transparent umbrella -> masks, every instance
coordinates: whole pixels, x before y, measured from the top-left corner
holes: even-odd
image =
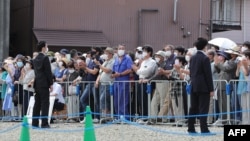
[[[220,37],[216,38],[213,39],[208,41],[208,44],[212,45],[217,46],[220,48],[227,49],[232,49],[232,48],[237,46],[237,44],[233,41],[231,39]]]

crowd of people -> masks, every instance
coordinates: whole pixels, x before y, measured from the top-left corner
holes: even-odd
[[[147,122],[154,123],[161,119],[164,122],[169,122],[170,118],[162,118],[172,114],[175,123],[188,118],[189,111],[188,107],[186,86],[190,81],[192,87],[191,93],[210,93],[210,91],[193,91],[200,86],[204,90],[208,88],[215,93],[210,98],[203,97],[204,101],[208,100],[208,108],[201,107],[203,114],[210,113],[212,116],[208,116],[201,122],[214,123],[219,120],[227,119],[227,114],[219,114],[219,116],[213,116],[216,113],[226,113],[228,102],[231,106],[231,111],[241,111],[235,113],[232,117],[242,122],[240,124],[250,124],[250,83],[247,81],[250,77],[249,73],[250,57],[250,42],[246,42],[231,49],[225,49],[214,46],[208,48],[207,41],[198,39],[192,48],[186,48],[182,46],[174,46],[170,44],[165,45],[162,49],[155,51],[151,45],[138,46],[134,51],[128,51],[125,45],[121,44],[115,47],[107,47],[104,49],[97,47],[93,47],[89,52],[81,52],[75,49],[61,49],[56,52],[49,51],[45,41],[39,42],[37,46],[38,51],[33,53],[33,56],[26,56],[19,53],[15,58],[9,57],[4,60],[0,69],[1,77],[1,89],[2,115],[17,116],[21,118],[26,115],[30,97],[35,95],[35,105],[33,111],[33,116],[40,116],[40,111],[42,111],[41,116],[48,116],[49,95],[57,97],[56,99],[53,110],[62,110],[65,105],[68,110],[68,117],[75,121],[79,116],[82,124],[85,122],[82,114],[76,116],[70,114],[79,113],[84,113],[87,105],[91,105],[94,113],[99,113],[94,115],[94,122],[98,122],[103,117],[109,115],[113,107],[115,115],[123,115],[127,119],[131,119],[131,115],[138,115],[144,117],[150,117]],[[203,66],[200,70],[190,69],[191,58],[201,51],[209,60],[210,66]],[[202,70],[202,75],[211,72],[213,82],[212,87],[207,82],[203,86],[196,82],[194,87],[191,82],[196,80],[191,78],[195,76]],[[237,80],[230,86],[230,102],[227,101],[227,96],[226,84],[231,80]],[[48,119],[44,118],[40,127],[49,128]],[[191,113],[198,114],[192,103],[198,103],[191,100]],[[38,127],[38,120],[33,120],[32,125]],[[111,108],[111,94],[113,97],[114,106]],[[152,90],[148,92],[148,84],[151,84]],[[150,105],[148,105],[148,94],[150,94]],[[199,66],[197,62],[193,61],[194,66]],[[141,119],[137,122],[143,122]],[[208,69],[211,71],[204,71]]]

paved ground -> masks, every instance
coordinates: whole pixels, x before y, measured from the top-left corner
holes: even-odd
[[[139,124],[132,122],[134,123],[114,124],[110,123],[106,124],[94,124],[94,131],[97,141],[160,141],[160,140],[164,141],[168,140],[169,141],[223,141],[223,127],[210,127],[211,132],[216,133],[216,135],[203,135],[199,134],[195,135],[188,135],[186,132],[187,127],[174,127],[170,125],[145,125]],[[72,123],[59,122],[52,124],[50,129],[35,129],[29,128],[30,138],[31,141],[83,141],[84,133],[84,124],[76,123]],[[22,122],[0,122],[0,141],[16,141],[20,139],[20,135],[22,128]],[[196,127],[198,133],[200,128]]]

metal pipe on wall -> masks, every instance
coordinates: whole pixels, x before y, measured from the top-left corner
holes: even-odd
[[[212,39],[213,25],[213,0],[210,0],[210,25],[209,29],[210,27],[209,32],[209,39]]]
[[[199,19],[199,23],[200,21],[199,26],[199,37],[201,37],[202,33],[201,34],[202,28],[202,5],[203,3],[202,2],[204,1],[200,0],[200,7],[199,12],[200,10]]]
[[[173,22],[176,23],[177,23],[177,6],[178,0],[174,0],[174,9]]]

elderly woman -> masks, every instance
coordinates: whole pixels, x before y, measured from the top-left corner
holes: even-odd
[[[19,79],[19,83],[23,85],[23,114],[26,115],[29,103],[29,100],[31,96],[33,96],[34,91],[33,84],[35,76],[34,70],[33,67],[33,61],[31,60],[27,60],[25,65],[21,72],[21,75]]]

